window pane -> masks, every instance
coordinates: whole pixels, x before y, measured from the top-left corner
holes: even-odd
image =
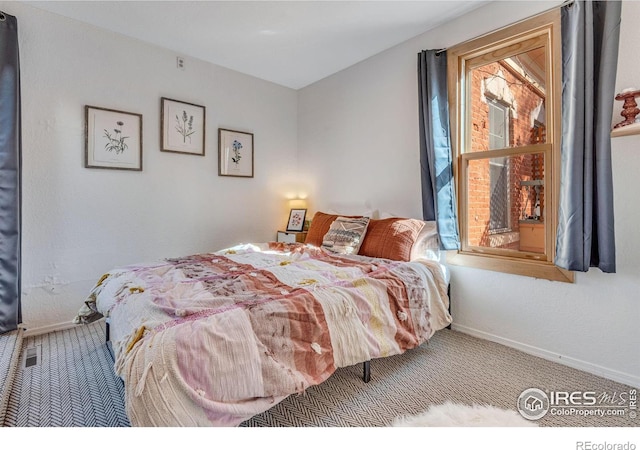
[[[482,151],[505,148],[510,148],[546,142],[545,85],[545,48],[541,47],[470,70],[470,93],[471,147],[468,151]]]
[[[538,253],[545,253],[544,208],[544,153],[535,153],[491,158],[474,159],[469,161],[468,168],[467,216],[468,230],[467,244],[471,246],[497,248]]]
[[[509,173],[506,158],[493,158],[489,160],[490,192],[490,224],[489,231],[492,233],[509,230],[509,191],[508,187],[509,183]]]
[[[509,111],[507,106],[497,102],[498,101],[492,101],[488,103],[489,115],[489,119],[488,123],[489,127],[489,150],[508,147],[509,143],[508,135],[509,129]]]

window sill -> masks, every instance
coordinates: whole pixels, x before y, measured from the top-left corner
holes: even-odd
[[[446,263],[454,265],[463,266],[488,270],[554,281],[573,283],[575,278],[574,272],[563,269],[556,266],[551,262],[534,260],[518,259],[511,257],[505,257],[493,255],[482,255],[473,253],[453,252],[448,252],[446,256]]]
[[[494,233],[488,235],[488,242],[487,246],[493,248],[500,248],[520,241],[520,232],[506,231],[504,232]]]

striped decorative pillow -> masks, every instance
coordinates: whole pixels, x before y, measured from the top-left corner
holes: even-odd
[[[327,234],[332,223],[339,217],[358,218],[363,216],[350,216],[335,214],[330,214],[318,211],[313,217],[304,243],[321,248],[324,236]]]
[[[370,220],[368,217],[354,218],[343,217],[341,216],[335,219],[323,239],[322,248],[334,253],[345,254],[357,254],[363,241]]]

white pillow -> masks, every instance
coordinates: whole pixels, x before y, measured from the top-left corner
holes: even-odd
[[[332,214],[343,216],[359,216],[368,217],[372,219],[376,219],[378,215],[377,209],[374,209],[364,206],[333,205],[335,206],[327,211],[327,213]]]
[[[380,211],[379,218],[381,219],[394,218],[399,216],[395,214],[382,211],[381,213]]]
[[[436,221],[426,221],[418,236],[411,250],[411,260],[422,258],[440,260],[440,243],[437,230]]]

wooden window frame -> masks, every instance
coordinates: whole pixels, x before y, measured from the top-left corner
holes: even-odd
[[[537,278],[566,282],[574,282],[574,273],[558,267],[553,264],[555,256],[559,191],[561,119],[561,54],[560,9],[552,10],[460,44],[448,50],[448,77],[452,151],[455,159],[454,172],[458,190],[458,215],[460,223],[461,250],[447,254],[448,263]],[[482,158],[513,155],[515,151],[519,153],[544,153],[545,225],[545,254],[491,248],[468,246],[467,191],[467,176],[464,167],[469,161]],[[470,144],[470,97],[467,93],[467,73],[474,68],[540,47],[545,45],[548,78],[545,90],[546,132],[546,143],[488,152],[463,152]]]

